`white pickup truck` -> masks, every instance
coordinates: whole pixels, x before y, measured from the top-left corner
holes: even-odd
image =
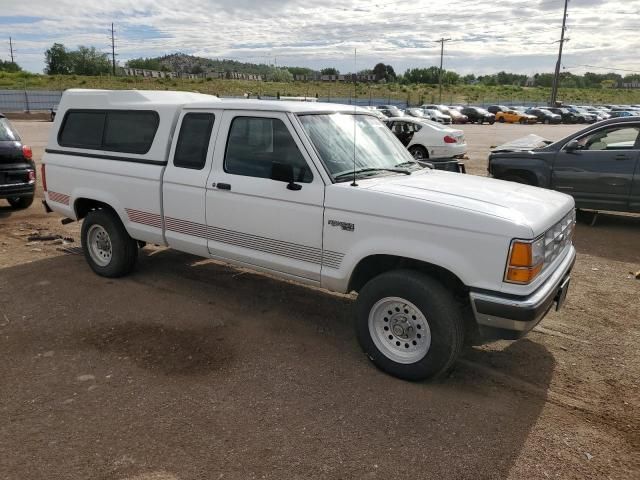
[[[557,192],[481,177],[442,172],[419,166],[383,123],[365,110],[333,104],[220,99],[202,94],[178,92],[69,90],[63,95],[43,160],[42,174],[47,208],[73,220],[83,220],[82,243],[87,262],[97,274],[109,277],[123,276],[133,269],[139,248],[149,242],[338,292],[356,292],[355,321],[357,338],[369,358],[381,369],[402,378],[415,380],[439,376],[451,369],[465,342],[499,338],[518,339],[536,325],[555,303],[559,308],[564,301],[575,256],[572,240],[575,221],[573,198]]]

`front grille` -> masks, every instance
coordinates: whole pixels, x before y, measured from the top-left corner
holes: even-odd
[[[572,242],[576,219],[575,210],[571,210],[566,216],[547,231],[544,236],[545,254],[545,265],[550,265]]]

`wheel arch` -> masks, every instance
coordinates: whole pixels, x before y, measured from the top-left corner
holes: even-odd
[[[426,274],[442,282],[445,286],[458,294],[466,295],[468,289],[459,277],[452,272],[438,265],[424,261],[402,256],[383,254],[374,254],[363,258],[359,261],[353,270],[348,283],[348,292],[354,291],[358,292],[367,282],[376,276],[389,271],[399,269],[406,269],[418,271]]]

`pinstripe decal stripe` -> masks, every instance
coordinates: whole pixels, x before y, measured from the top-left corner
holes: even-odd
[[[266,253],[285,257],[300,261],[317,264],[336,269],[340,267],[344,254],[321,249],[269,238],[206,225],[185,220],[165,216],[165,227],[168,231],[210,240],[226,244],[254,250]],[[162,219],[160,215],[126,208],[127,215],[130,221],[162,229]]]
[[[68,195],[56,192],[50,191],[48,191],[48,197],[50,201],[62,204],[68,206],[70,202],[70,198]]]

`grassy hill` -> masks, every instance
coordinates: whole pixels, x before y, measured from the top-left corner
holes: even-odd
[[[317,96],[321,99],[334,98],[351,98],[354,94],[354,84],[311,82],[298,82],[286,83],[207,79],[188,80],[184,79],[157,79],[133,77],[89,76],[53,76],[24,73],[12,73],[0,72],[0,89],[61,90],[72,88],[179,90],[195,91],[223,96],[240,96],[248,93],[254,96],[275,96],[279,93],[283,96]],[[504,86],[455,85],[443,87],[443,103],[449,104],[484,103],[513,103],[536,102],[542,104],[548,100],[550,93],[548,88]],[[358,84],[356,90],[358,98],[370,98],[384,99],[392,103],[430,103],[438,101],[438,85]],[[559,93],[559,98],[566,103],[589,104],[640,104],[640,90],[604,89],[574,89],[562,88]]]

